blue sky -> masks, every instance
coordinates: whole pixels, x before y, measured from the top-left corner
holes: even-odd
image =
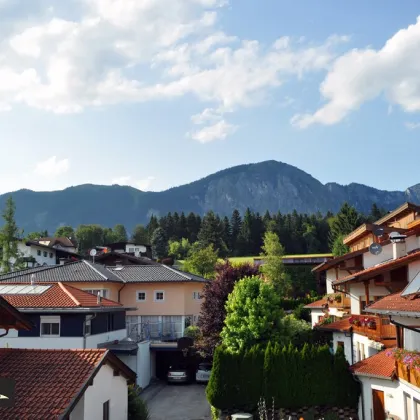
[[[160,190],[196,180],[221,169],[239,164],[274,159],[296,166],[323,182],[364,183],[383,189],[403,189],[420,182],[416,152],[420,130],[420,20],[420,6],[413,0],[406,0],[403,7],[397,2],[375,0],[346,2],[297,0],[293,2],[276,0],[71,0],[0,0],[0,129],[3,154],[0,169],[0,193],[20,189],[51,190],[84,183],[125,184],[146,190]]]

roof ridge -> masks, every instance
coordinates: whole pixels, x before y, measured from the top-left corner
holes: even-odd
[[[60,282],[58,282],[59,287],[71,298],[76,305],[80,307],[81,305],[81,303],[73,296],[69,290],[67,290],[66,286],[65,286]]]
[[[92,265],[93,263],[91,265],[90,261],[84,260],[82,260],[82,261],[97,273],[106,280],[109,280],[109,278],[108,278]]]
[[[187,273],[177,270],[169,266],[167,266],[163,264],[162,265],[162,266],[178,274],[179,274],[189,280],[192,280],[192,277],[189,277],[186,275]]]

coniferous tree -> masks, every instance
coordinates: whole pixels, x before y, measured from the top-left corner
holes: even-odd
[[[253,247],[252,240],[252,220],[253,216],[250,209],[248,207],[244,215],[240,231],[237,242],[238,242],[238,249],[241,256],[251,256]]]
[[[153,215],[152,215],[149,222],[146,227],[148,238],[148,243],[151,243],[152,236],[155,230],[159,227],[159,223],[157,217]]]
[[[151,241],[152,249],[153,254],[154,258],[161,259],[167,256],[168,252],[168,240],[165,231],[161,228],[157,228],[153,233]]]
[[[225,256],[227,252],[227,247],[223,239],[223,235],[224,227],[219,217],[215,215],[214,211],[209,211],[203,218],[201,225],[201,228],[198,235],[198,239],[200,246],[204,248],[211,244],[219,254],[221,256]]]
[[[197,241],[198,233],[200,229],[201,225],[201,219],[199,215],[196,215],[192,212],[190,212],[187,217],[187,236],[185,236],[189,239],[190,243],[193,243]]]
[[[113,229],[114,239],[115,242],[127,242],[128,238],[127,232],[125,227],[121,224],[117,224]]]
[[[242,219],[240,214],[238,210],[236,209],[235,209],[232,214],[231,219],[231,247],[233,255],[238,255],[238,237],[241,231],[242,223]]]
[[[331,224],[330,241],[330,245],[332,249],[336,240],[340,235],[346,235],[350,233],[358,227],[363,221],[362,216],[358,213],[356,209],[348,204],[349,203],[344,203],[341,208],[337,215],[333,217]]]
[[[137,244],[147,244],[149,243],[149,239],[147,229],[146,227],[140,224],[139,224],[137,225],[136,225],[133,231],[131,239]]]
[[[223,219],[223,238],[222,238],[227,247],[229,251],[230,252],[232,248],[232,242],[231,244],[232,238],[232,232],[230,222],[228,217],[226,215]]]
[[[4,223],[0,231],[0,240],[2,252],[0,265],[3,273],[8,273],[13,270],[17,270],[23,268],[22,256],[18,249],[18,240],[22,233],[22,232],[18,227],[15,220],[16,205],[11,195],[6,201],[6,205],[2,215]]]
[[[187,218],[185,216],[184,212],[182,212],[179,219],[178,232],[178,239],[187,238],[188,236],[187,222]]]

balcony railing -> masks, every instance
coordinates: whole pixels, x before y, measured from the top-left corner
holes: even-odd
[[[166,322],[148,322],[144,323],[140,323],[129,326],[128,333],[129,337],[136,342],[139,342],[147,340],[153,342],[175,342],[183,336],[182,323]]]
[[[419,388],[420,388],[420,372],[415,369],[412,369],[405,365],[400,361],[396,361],[396,372],[399,379],[402,379],[406,381]]]
[[[329,307],[332,308],[343,309],[352,307],[351,306],[351,299],[343,294],[337,293],[339,294],[331,295],[327,296],[327,302]]]
[[[396,327],[390,323],[389,319],[376,316],[356,315],[352,315],[349,319],[352,326],[354,332],[364,335],[373,340],[392,339],[396,339]]]

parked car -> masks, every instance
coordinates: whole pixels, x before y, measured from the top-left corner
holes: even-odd
[[[196,382],[199,382],[206,383],[209,381],[211,373],[212,366],[211,363],[200,363],[197,370],[196,375]]]
[[[182,364],[177,364],[179,365],[174,365],[169,368],[167,375],[167,382],[170,383],[187,383],[189,382],[189,378],[188,369],[186,365]]]

